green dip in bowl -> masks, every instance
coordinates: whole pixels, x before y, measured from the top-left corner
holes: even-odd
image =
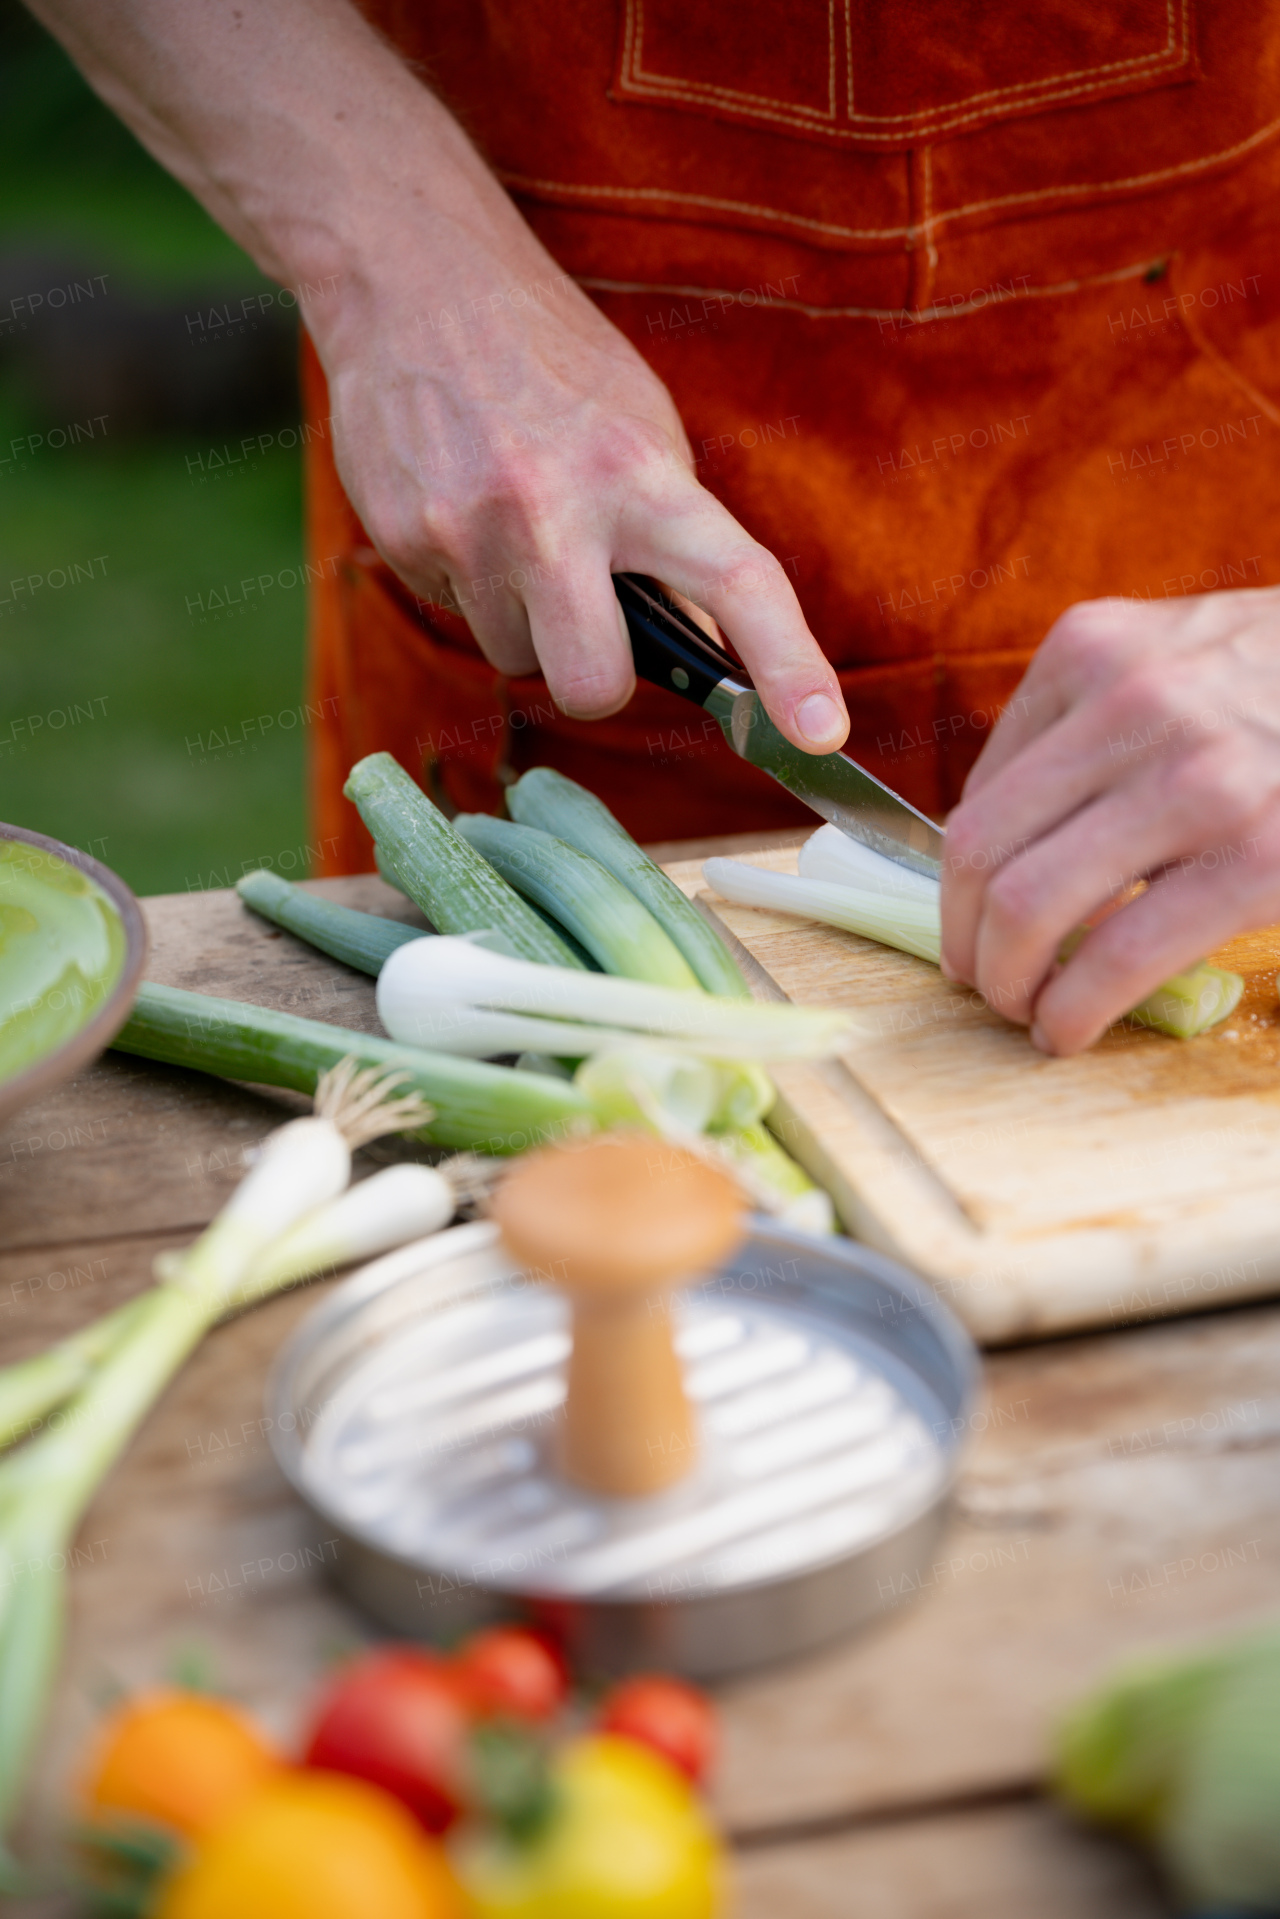
[[[127,1017],[146,961],[146,930],[138,904],[122,881],[97,861],[71,847],[13,826],[0,825],[0,1119],[77,1071],[106,1046]]]

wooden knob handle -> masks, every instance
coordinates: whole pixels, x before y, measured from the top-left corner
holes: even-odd
[[[511,1251],[532,1276],[566,1290],[573,1301],[573,1349],[570,1361],[562,1464],[567,1478],[609,1497],[656,1493],[684,1475],[696,1461],[697,1439],[672,1341],[669,1289],[716,1264],[741,1237],[743,1201],[737,1183],[724,1171],[655,1139],[619,1133],[544,1149],[521,1160],[497,1190],[491,1210]]]

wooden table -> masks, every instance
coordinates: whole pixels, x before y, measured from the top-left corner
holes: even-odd
[[[1280,1306],[1255,1306],[990,1354],[985,1405],[974,1417],[952,1523],[936,1559],[889,1601],[883,1626],[821,1656],[723,1689],[726,1748],[718,1785],[719,1811],[739,1844],[739,1919],[1110,1919],[1141,1919],[1167,1910],[1141,1863],[1120,1846],[1074,1826],[1039,1791],[1054,1715],[1123,1655],[1250,1623],[1280,1606]],[[272,1354],[322,1290],[313,1287],[276,1300],[213,1333],[172,1387],[91,1509],[76,1548],[69,1652],[28,1821],[32,1841],[45,1844],[67,1804],[66,1776],[104,1697],[160,1679],[181,1659],[197,1658],[287,1739],[325,1663],[372,1633],[324,1579],[335,1549],[277,1472],[262,1426],[263,1382]],[[193,1235],[225,1199],[251,1146],[296,1102],[113,1054],[0,1133],[0,1327],[8,1357],[34,1350],[147,1285],[154,1254]],[[247,915],[231,893],[207,892],[145,901],[154,942],[149,977],[374,1030],[372,984]],[[413,909],[371,876],[318,886],[338,899],[414,919]]]

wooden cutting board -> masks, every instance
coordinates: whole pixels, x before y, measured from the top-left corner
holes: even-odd
[[[1213,956],[1247,978],[1241,1006],[1222,1027],[1190,1043],[1135,1029],[1117,1029],[1077,1059],[1048,1059],[969,992],[949,986],[933,966],[858,937],[785,915],[727,904],[704,889],[697,863],[668,868],[739,949],[759,992],[810,1004],[854,1007],[870,1029],[828,1065],[780,1068],[775,1125],[798,1159],[829,1189],[846,1229],[925,1274],[984,1343],[999,1343],[1075,1327],[1120,1325],[1280,1290],[1280,927],[1243,937]],[[795,872],[795,847],[753,854],[753,864]]]

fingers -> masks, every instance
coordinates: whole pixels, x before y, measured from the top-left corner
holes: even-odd
[[[526,604],[533,645],[553,700],[570,717],[598,719],[620,710],[630,698],[636,685],[631,650],[624,617],[613,586],[607,552],[598,551],[571,569],[564,565],[530,591]]]
[[[836,674],[809,629],[784,568],[774,555],[756,543],[713,497],[691,484],[678,515],[629,513],[625,530],[626,569],[650,573],[711,614],[745,661],[772,721],[793,744],[810,753],[835,752],[848,736],[849,720]]]
[[[987,883],[977,902],[970,978],[996,1010],[1018,1022],[1035,1019],[1053,1050],[1077,1050],[1166,976],[1245,924],[1238,916],[1241,901],[1280,895],[1280,786],[1276,770],[1257,744],[1225,737],[1190,752],[1149,761],[1055,829],[1014,854]],[[1131,957],[1111,919],[1133,932],[1137,902],[1124,907],[1095,930],[1065,968],[1073,980],[1068,1001],[1055,966],[1065,936],[1153,873],[1152,892],[1167,898],[1175,875],[1204,875],[1213,896],[1213,912],[1170,929],[1178,952],[1172,961],[1162,948],[1155,960],[1140,946]],[[1088,1000],[1088,981],[1095,972],[1102,990]]]
[[[1206,794],[1207,778],[1187,781],[1181,769],[1164,765],[1100,797],[1000,870],[986,889],[976,929],[972,980],[994,1008],[1013,1021],[1028,1024],[1041,986],[1053,972],[1064,940],[1091,917],[1124,897],[1137,882],[1181,859],[1196,860],[1215,851],[1215,866],[1227,836],[1243,835],[1257,799],[1243,794],[1234,821],[1222,805],[1211,807]],[[1219,841],[1213,849],[1205,829]]]
[[[1178,867],[1092,932],[1069,962],[1048,983],[1036,1002],[1031,1038],[1041,1050],[1064,1057],[1082,1051],[1161,984],[1240,932],[1275,919],[1280,912],[1280,833],[1274,828],[1257,836],[1252,856],[1231,865],[1193,863]]]
[[[1090,715],[1077,712],[1028,745],[972,796],[968,793],[947,821],[942,884],[943,969],[947,976],[978,983],[978,929],[998,876],[1014,860],[1023,871],[1034,843],[1101,793],[1114,771]],[[1099,903],[1096,895],[1083,906],[1086,913]],[[1061,847],[1047,858],[1061,858]]]
[[[1074,604],[1054,623],[970,772],[963,791],[966,800],[977,795],[1035,740],[1045,733],[1089,691],[1122,670],[1150,644],[1151,608],[1137,608],[1119,600],[1101,600]]]

